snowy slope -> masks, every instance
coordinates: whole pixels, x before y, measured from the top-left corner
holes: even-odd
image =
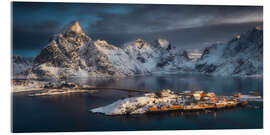
[[[139,63],[135,60],[131,58],[125,53],[123,49],[114,46],[107,43],[106,41],[102,40],[97,40],[92,43],[89,48],[87,52],[83,56],[85,60],[87,67],[92,68],[89,71],[95,72],[98,71],[105,73],[109,73],[106,75],[111,76],[126,76],[138,74],[142,74],[150,72]]]
[[[31,58],[27,58],[20,56],[13,56],[12,59],[12,71],[13,75],[17,75],[21,73],[26,71],[27,69],[31,68],[31,67],[33,63],[32,59]]]
[[[137,41],[131,42],[124,48],[125,53],[126,52],[130,59],[134,59],[138,64],[139,62],[141,66],[145,68],[149,71],[151,72],[152,70],[156,68],[156,63],[157,63],[155,58],[159,56],[156,55],[158,55],[155,51],[152,45],[151,45],[144,40],[140,39],[135,40]]]
[[[231,75],[242,76],[263,75],[263,31],[256,28],[237,36],[230,41],[226,43],[216,44],[209,47],[205,49],[201,58],[196,64],[196,68],[199,72],[216,75]]]
[[[124,49],[127,54],[132,58],[143,64],[143,66],[152,72],[161,72],[165,70],[181,70],[185,68],[191,68],[189,67],[185,67],[188,62],[191,62],[189,58],[188,57],[186,52],[180,49],[176,48],[172,48],[172,46],[169,41],[168,41],[164,39],[158,39],[153,43],[147,43],[145,40],[139,39],[135,41],[128,44],[126,48]]]
[[[162,71],[171,71],[188,72],[193,71],[194,67],[194,62],[190,60],[186,51],[178,48],[173,48],[175,49],[172,49],[167,52],[162,51],[160,55],[160,58],[157,65],[159,70]]]

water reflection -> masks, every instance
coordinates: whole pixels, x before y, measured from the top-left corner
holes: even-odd
[[[263,96],[263,78],[252,78],[230,77],[220,77],[210,76],[198,74],[177,74],[175,75],[158,75],[146,76],[128,77],[130,78],[111,79],[103,80],[105,79],[98,79],[92,80],[88,78],[83,78],[70,80],[81,84],[96,85],[102,87],[116,87],[125,88],[142,89],[159,90],[163,89],[180,90],[194,90],[201,89],[209,91],[213,91],[219,94],[230,94],[233,92],[241,92],[245,93],[248,91],[258,91]]]
[[[141,122],[145,121],[149,121],[157,119],[161,120],[164,119],[181,117],[187,119],[194,119],[198,118],[202,116],[212,117],[213,118],[217,118],[218,115],[223,113],[226,112],[234,112],[238,111],[242,109],[248,109],[250,108],[237,107],[235,108],[230,108],[215,110],[194,111],[179,111],[161,112],[145,114],[141,115],[142,114],[136,115],[126,115],[110,116],[112,117],[116,120],[121,121],[132,120],[141,121]],[[95,115],[99,115],[101,114],[97,114]]]
[[[13,114],[13,128],[14,132],[28,132],[33,131],[37,132],[44,131],[98,131],[127,130],[146,130],[193,129],[210,129],[255,128],[263,128],[263,107],[261,103],[258,109],[248,108],[233,108],[229,110],[222,110],[217,112],[213,111],[205,112],[175,112],[127,116],[108,116],[101,114],[95,114],[88,111],[91,109],[109,104],[117,100],[128,97],[131,93],[120,91],[103,90],[92,95],[80,93],[39,97],[28,97],[27,93],[19,93],[13,94],[12,104]],[[230,95],[232,92],[239,91],[244,93],[250,90],[257,90],[262,96],[263,88],[263,83],[262,78],[249,78],[227,77],[215,77],[202,75],[180,74],[175,75],[168,75],[140,76],[129,78],[98,80],[100,79],[93,80],[86,78],[79,78],[69,81],[76,81],[81,84],[95,85],[103,87],[115,87],[124,88],[143,89],[158,90],[162,89],[183,90],[192,90],[196,89],[211,90],[219,94],[226,94]]]

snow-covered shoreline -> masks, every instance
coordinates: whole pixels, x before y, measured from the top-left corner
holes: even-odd
[[[35,91],[39,91],[44,90],[44,88],[40,88],[36,87],[37,88],[31,87],[12,87],[11,90],[12,93],[24,92]]]
[[[208,109],[219,108],[234,107],[240,104],[245,103],[248,101],[262,102],[263,100],[261,96],[247,95],[243,95],[238,93],[234,96],[217,96],[212,92],[205,93],[202,91],[196,91],[192,92],[188,91],[184,92],[180,95],[169,90],[163,90],[159,93],[149,93],[142,95],[144,96],[132,97],[118,100],[109,105],[103,106],[89,110],[94,113],[102,113],[106,115],[113,115],[142,114],[150,112],[158,112],[174,110],[179,110],[177,109],[186,110],[195,110]]]
[[[36,91],[39,91],[44,89],[44,86],[46,82],[42,81],[30,80],[12,80],[11,91],[15,93],[18,92]]]
[[[178,101],[174,98],[177,98],[176,95],[170,94],[169,93],[167,98],[161,98],[159,99],[155,98],[155,94],[151,93],[147,94],[143,95],[145,96],[136,97],[132,97],[120,100],[118,100],[115,102],[106,106],[95,108],[90,110],[91,112],[98,113],[103,113],[107,115],[114,115],[133,114],[142,114],[146,112],[148,108],[154,105],[159,104],[159,105],[163,104],[167,104],[171,102],[176,102]]]

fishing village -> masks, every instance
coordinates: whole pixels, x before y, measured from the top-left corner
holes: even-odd
[[[137,114],[148,113],[162,112],[175,111],[192,111],[215,110],[245,106],[250,102],[258,101],[262,101],[262,97],[258,93],[250,90],[247,94],[243,94],[239,92],[232,93],[231,95],[217,95],[216,93],[207,91],[200,90],[196,90],[174,91],[167,89],[157,91],[149,90],[123,89],[125,88],[102,88],[88,85],[84,85],[80,86],[76,84],[72,83],[61,82],[57,83],[37,81],[21,80],[13,80],[12,85],[14,89],[26,90],[30,90],[32,92],[27,96],[46,96],[61,95],[69,93],[85,93],[92,94],[96,93],[101,90],[114,90],[125,91],[129,93],[129,97],[117,101],[109,105],[97,108],[91,109],[91,112],[99,113],[103,113],[109,115]],[[131,93],[142,93],[139,95],[133,96]],[[35,91],[34,89],[39,90]]]

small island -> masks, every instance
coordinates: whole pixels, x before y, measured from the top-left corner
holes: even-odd
[[[262,101],[262,97],[257,94],[258,93],[251,92],[247,95],[243,95],[240,93],[233,93],[232,96],[218,96],[213,92],[207,92],[200,90],[196,91],[192,91],[174,92],[168,89],[167,90],[163,90],[159,92],[151,93],[147,93],[142,96],[136,97],[132,97],[117,101],[109,105],[89,110],[92,112],[97,113],[103,113],[107,115],[119,115],[138,114],[151,113],[156,112],[181,111],[197,111],[208,110],[219,109],[230,108],[240,106],[244,106],[248,104],[248,101],[258,101],[258,102]]]

